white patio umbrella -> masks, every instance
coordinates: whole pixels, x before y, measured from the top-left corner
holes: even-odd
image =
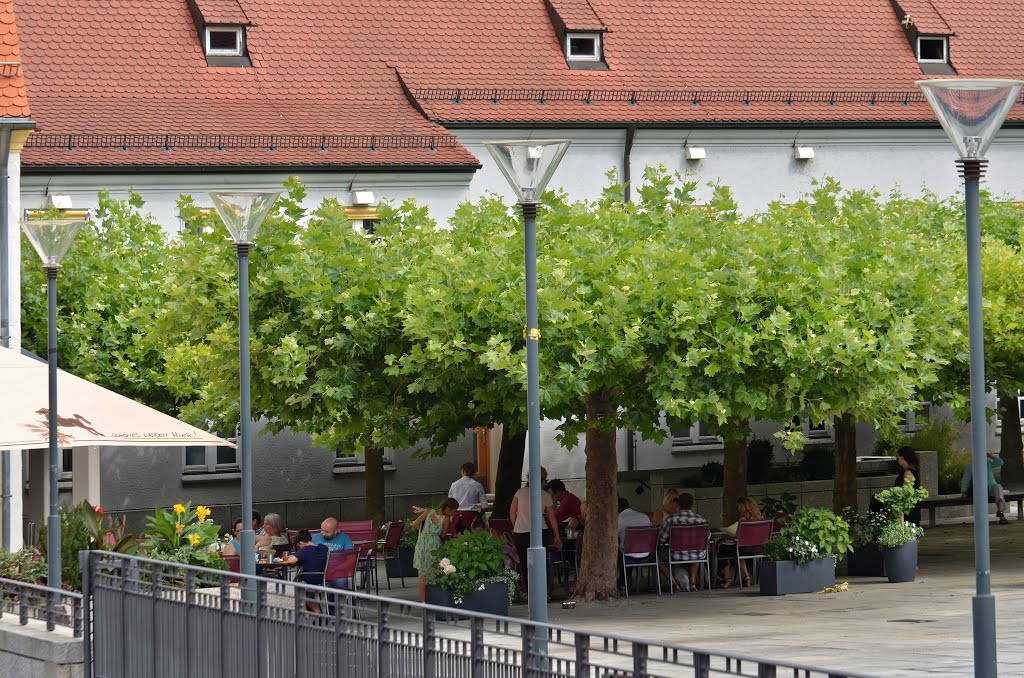
[[[217,445],[234,446],[232,443],[88,381],[58,370],[58,444],[62,447],[103,446],[152,446]],[[0,449],[33,449],[48,447],[48,364],[6,348],[0,348]]]

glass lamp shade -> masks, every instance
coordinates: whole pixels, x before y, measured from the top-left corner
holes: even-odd
[[[521,141],[504,141],[486,142],[485,145],[521,202],[535,202],[544,190],[571,143],[567,140],[523,140]]]
[[[256,235],[274,204],[280,195],[281,191],[253,191],[238,190],[234,191],[211,191],[209,194],[217,211],[229,232],[234,243],[239,244],[251,244],[255,241]]]
[[[20,225],[40,258],[45,268],[59,268],[62,260],[68,251],[74,239],[87,221],[80,219],[40,219],[22,221]]]
[[[957,151],[961,159],[984,159],[986,152],[1020,94],[1024,82],[1013,80],[989,79],[932,79],[917,82]]]

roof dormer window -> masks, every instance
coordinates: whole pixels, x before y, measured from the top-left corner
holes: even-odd
[[[213,26],[207,25],[205,32],[205,50],[207,56],[241,57],[245,55],[244,46],[244,29],[240,26]]]
[[[948,54],[948,37],[942,36],[918,36],[917,41],[917,59],[919,63],[939,63],[943,64],[948,63],[949,59]]]
[[[602,60],[601,43],[601,34],[594,32],[566,32],[565,52],[567,61],[572,62],[596,62]]]

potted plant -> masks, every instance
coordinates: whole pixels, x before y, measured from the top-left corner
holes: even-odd
[[[386,570],[388,578],[416,578],[419,574],[413,563],[413,557],[418,536],[418,532],[415,528],[409,527],[407,522],[407,526],[402,533],[397,550],[399,559],[390,559],[386,561]],[[382,528],[382,533],[386,535],[390,522]]]
[[[764,548],[767,561],[762,563],[759,575],[760,591],[762,595],[779,595],[814,592],[835,584],[835,560],[850,550],[849,526],[844,520],[827,509],[805,508],[791,516],[781,533],[769,539]]]
[[[888,511],[888,521],[881,531],[878,541],[882,549],[886,575],[891,583],[914,581],[916,576],[917,564],[917,539],[924,534],[922,529],[906,521],[904,517],[922,500],[928,497],[929,493],[925,488],[914,488],[914,480],[912,476],[905,479],[904,485],[891,488],[878,493],[874,496]]]
[[[798,502],[797,497],[789,492],[784,492],[778,497],[767,496],[761,499],[760,505],[763,515],[775,518],[777,524],[784,524],[788,517],[796,511]]]
[[[847,555],[847,572],[849,576],[862,576],[881,577],[885,576],[884,562],[879,540],[882,530],[890,521],[888,514],[874,511],[869,511],[863,514],[859,514],[851,510],[843,516],[850,526],[850,536],[853,550]]]
[[[466,531],[459,536],[445,543],[433,554],[437,564],[436,570],[426,576],[428,582],[426,600],[428,604],[458,608],[471,611],[506,616],[515,592],[519,576],[514,570],[506,568],[505,543],[487,532]]]

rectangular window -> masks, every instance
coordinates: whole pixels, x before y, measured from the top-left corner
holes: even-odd
[[[207,27],[206,29],[206,54],[210,56],[243,56],[243,27]]]
[[[920,63],[948,63],[948,38],[944,37],[918,37],[917,42],[917,58]]]
[[[834,431],[830,421],[814,422],[805,417],[794,417],[792,421],[793,428],[799,427],[802,431],[809,444],[818,444],[826,442],[830,442],[834,440]]]
[[[183,448],[185,474],[220,473],[238,471],[237,449],[227,446],[207,445],[209,446],[187,446]],[[232,442],[236,442],[236,439],[228,439]]]
[[[923,401],[918,403],[918,406],[913,410],[902,413],[897,427],[904,432],[915,432],[925,427],[931,416],[931,411],[932,405],[930,401]]]
[[[697,446],[701,449],[715,449],[720,448],[723,442],[721,438],[711,433],[709,426],[706,422],[699,422],[688,425],[677,419],[668,421],[673,443],[673,448],[682,448],[693,449]]]
[[[597,61],[601,60],[601,37],[599,33],[568,33],[566,36],[566,47],[565,51],[567,60],[572,61]]]
[[[68,448],[62,448],[60,451],[60,461],[59,478],[62,480],[66,480],[71,478],[73,470],[73,458],[72,449]]]

